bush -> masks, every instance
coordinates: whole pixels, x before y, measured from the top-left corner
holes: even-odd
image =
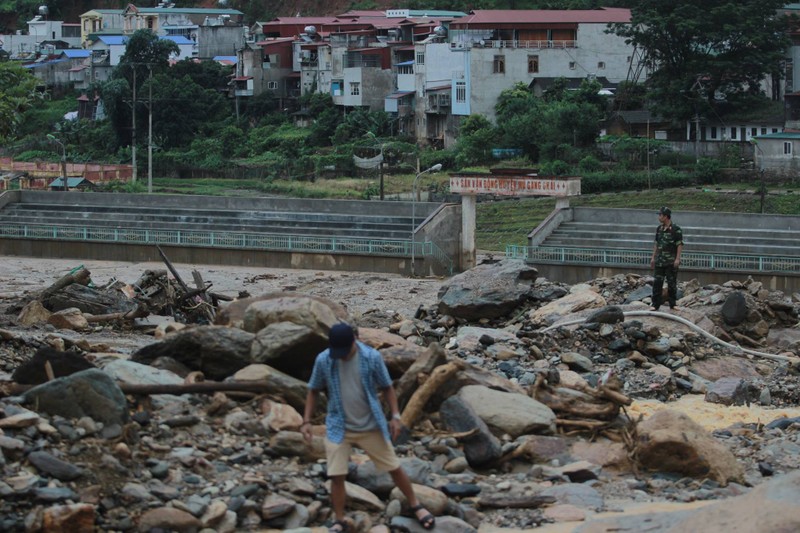
[[[427,150],[419,153],[420,165],[420,170],[424,170],[436,164],[441,164],[443,170],[454,169],[456,162],[456,153],[452,150]]]
[[[579,169],[583,172],[596,172],[601,170],[602,166],[601,162],[593,155],[588,155],[579,161]]]
[[[721,168],[720,160],[708,158],[701,158],[697,163],[695,167],[695,175],[699,183],[715,183]]]
[[[42,161],[59,161],[60,157],[52,151],[38,150],[27,150],[15,156],[15,160],[28,162],[33,161],[41,160]]]
[[[541,174],[546,175],[566,175],[571,173],[572,169],[571,165],[570,165],[564,161],[558,160],[554,160],[543,163],[540,170]]]

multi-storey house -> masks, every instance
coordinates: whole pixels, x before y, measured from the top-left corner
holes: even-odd
[[[633,47],[625,43],[624,39],[606,32],[609,23],[630,22],[630,10],[614,8],[601,8],[592,10],[477,10],[464,17],[454,20],[447,25],[447,38],[415,45],[416,56],[414,67],[417,75],[415,116],[417,139],[437,146],[449,146],[453,141],[461,117],[476,114],[484,115],[492,121],[495,117],[495,105],[501,92],[519,82],[534,87],[538,81],[562,77],[581,79],[603,77],[613,84],[626,80],[634,53]]]

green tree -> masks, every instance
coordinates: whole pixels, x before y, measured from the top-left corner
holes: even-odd
[[[198,61],[191,59],[184,59],[174,64],[170,70],[171,75],[179,79],[187,76],[196,84],[207,89],[214,89],[220,91],[227,91],[228,85],[232,71],[232,67],[220,64],[219,62],[207,60],[205,61]]]
[[[10,62],[0,62],[0,141],[13,135],[20,122],[23,112],[33,104],[40,96],[36,91],[37,80],[28,70],[17,64]]]
[[[169,72],[153,78],[152,82],[153,106],[153,134],[160,139],[165,149],[186,146],[198,135],[215,136],[217,123],[225,119],[230,113],[229,102],[217,91],[203,87],[193,82],[189,75],[178,79]],[[145,102],[149,91],[149,80],[142,88],[140,101]],[[147,115],[145,109],[142,113],[142,125]],[[141,128],[143,136],[146,132],[146,128]]]
[[[491,148],[496,146],[499,136],[499,132],[484,115],[471,115],[462,120],[456,145],[456,166],[463,167],[483,163],[492,159]]]
[[[162,39],[148,29],[142,29],[134,32],[126,43],[125,52],[120,59],[120,63],[115,67],[112,77],[117,78],[125,78],[132,88],[135,73],[137,90],[149,76],[151,69],[153,75],[165,72],[169,67],[169,59],[171,55],[179,53],[179,47],[175,42],[168,39]]]
[[[668,2],[660,0],[633,0],[631,22],[627,24],[613,24],[611,31],[645,52],[647,65],[654,70],[647,83],[650,90],[651,109],[663,115],[685,119],[704,109],[716,107],[719,95],[730,98],[743,91],[758,92],[760,81],[771,75],[779,75],[779,64],[784,60],[788,43],[786,19],[777,12],[786,3],[780,0],[675,0]]]

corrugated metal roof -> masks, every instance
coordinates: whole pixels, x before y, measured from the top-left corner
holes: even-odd
[[[386,96],[385,98],[388,99],[399,99],[405,96],[415,94],[415,91],[397,91]]]
[[[177,36],[164,36],[160,39],[168,40],[172,41],[179,45],[194,44],[194,41],[189,39],[184,36],[180,36],[176,35]]]
[[[456,20],[451,23],[451,29],[464,27],[477,24],[536,24],[559,23],[592,23],[631,22],[631,13],[629,9],[619,8],[600,8],[593,10],[474,10],[467,16]]]
[[[98,37],[100,41],[108,45],[124,45],[127,41],[127,37],[119,35],[102,35]]]
[[[231,64],[235,64],[239,61],[238,60],[237,56],[217,56],[213,57],[214,62],[215,61],[221,61],[230,62]]]
[[[414,65],[415,63],[414,59],[409,61],[399,62],[394,65],[399,66],[407,66]]]
[[[136,11],[143,14],[149,13],[156,14],[182,13],[185,14],[213,15],[221,15],[225,14],[232,15],[243,15],[243,12],[233,9],[196,8],[180,8],[176,7],[168,8],[155,8],[137,7]]]
[[[426,92],[430,92],[442,90],[451,89],[451,84],[444,84],[446,85],[441,85],[428,87],[426,88]]]
[[[764,139],[790,139],[794,140],[796,139],[800,139],[800,132],[780,132],[776,133],[772,133],[763,135],[759,135],[753,138],[757,140]]]
[[[310,25],[331,23],[337,20],[335,17],[277,17],[267,22],[259,22],[257,23],[263,27],[289,25]]]
[[[82,177],[67,177],[67,185],[70,189],[76,187],[85,182],[91,184],[92,182]],[[49,183],[49,187],[63,187],[63,180],[61,176]]]
[[[87,50],[79,49],[68,49],[61,52],[68,58],[85,58],[91,56],[91,51]]]
[[[51,59],[53,60],[48,60],[40,62],[31,63],[29,64],[23,65],[23,68],[34,69],[55,64],[60,63],[67,62],[67,59]]]

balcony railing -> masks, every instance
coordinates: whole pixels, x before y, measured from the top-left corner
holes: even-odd
[[[451,43],[451,48],[490,48],[535,49],[564,49],[577,48],[577,42],[574,40],[485,40],[481,42],[477,41],[466,44],[455,42]]]

